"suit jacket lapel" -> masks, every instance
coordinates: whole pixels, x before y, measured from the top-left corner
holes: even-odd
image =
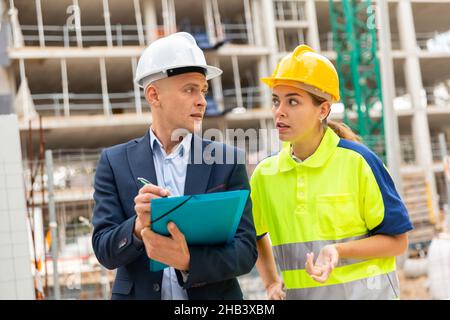
[[[204,141],[199,137],[193,134],[191,145],[190,160],[187,166],[187,170],[185,183],[184,194],[187,195],[206,193],[207,187],[212,166],[204,163],[203,155],[203,151],[208,142]],[[197,164],[193,161],[198,159],[194,157],[194,153],[197,153],[198,155],[202,155],[201,159],[201,163]]]
[[[153,184],[157,185],[158,183],[155,170],[153,158],[152,150],[150,146],[150,135],[148,129],[146,135],[138,140],[127,148],[127,156],[130,168],[135,182],[137,186],[138,190],[143,186],[137,179],[138,177],[142,177],[148,180]]]

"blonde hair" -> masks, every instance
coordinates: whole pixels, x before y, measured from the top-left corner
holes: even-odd
[[[360,136],[353,132],[349,126],[341,122],[331,121],[332,120],[327,120],[328,116],[327,117],[324,121],[325,125],[329,127],[341,138],[352,141],[362,143],[362,140]],[[319,106],[323,103],[329,100],[327,100],[321,97],[315,95],[309,92],[306,92],[311,96],[312,100],[312,101],[315,106]]]
[[[344,139],[349,140],[356,142],[362,143],[362,138],[352,131],[350,127],[348,127],[345,123],[328,120],[327,121],[327,126],[331,128],[339,137]]]

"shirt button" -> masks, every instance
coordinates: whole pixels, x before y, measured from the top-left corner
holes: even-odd
[[[160,290],[160,285],[158,283],[154,283],[153,285],[153,289],[155,292],[159,292]]]

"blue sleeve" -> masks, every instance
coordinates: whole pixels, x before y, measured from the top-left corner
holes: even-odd
[[[372,192],[367,192],[366,195],[376,198],[381,197],[380,201],[383,202],[384,211],[381,222],[370,231],[371,235],[379,234],[394,235],[402,234],[413,229],[412,223],[409,218],[408,211],[396,189],[395,185],[389,173],[383,163],[376,155],[372,153],[365,157],[366,160],[369,165],[374,178],[373,184],[375,184],[374,188],[367,187],[368,190],[372,190]],[[373,203],[375,199],[367,199],[368,202],[375,206]]]
[[[362,208],[367,227],[370,230],[369,235],[381,234],[392,235],[398,235],[410,231],[413,227],[408,215],[408,212],[395,187],[394,183],[388,171],[378,156],[368,148],[362,144],[347,140],[341,139],[338,146],[347,149],[352,150],[363,157],[361,195],[364,199]]]
[[[99,262],[108,269],[115,269],[130,263],[145,254],[143,247],[133,241],[135,220],[135,216],[127,218],[124,213],[119,197],[113,172],[108,159],[107,152],[104,150],[101,155],[97,168],[95,176],[94,190],[94,200],[95,204],[93,212],[92,222],[94,229],[92,239],[93,250]]]

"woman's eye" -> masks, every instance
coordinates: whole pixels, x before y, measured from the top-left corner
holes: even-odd
[[[186,90],[187,93],[192,93],[193,91],[193,89],[191,88],[189,88],[187,89]]]
[[[273,106],[278,106],[279,104],[279,100],[275,99],[273,99],[272,102]]]
[[[299,104],[299,102],[298,101],[294,99],[290,99],[289,101],[289,105],[290,105],[294,106]]]

